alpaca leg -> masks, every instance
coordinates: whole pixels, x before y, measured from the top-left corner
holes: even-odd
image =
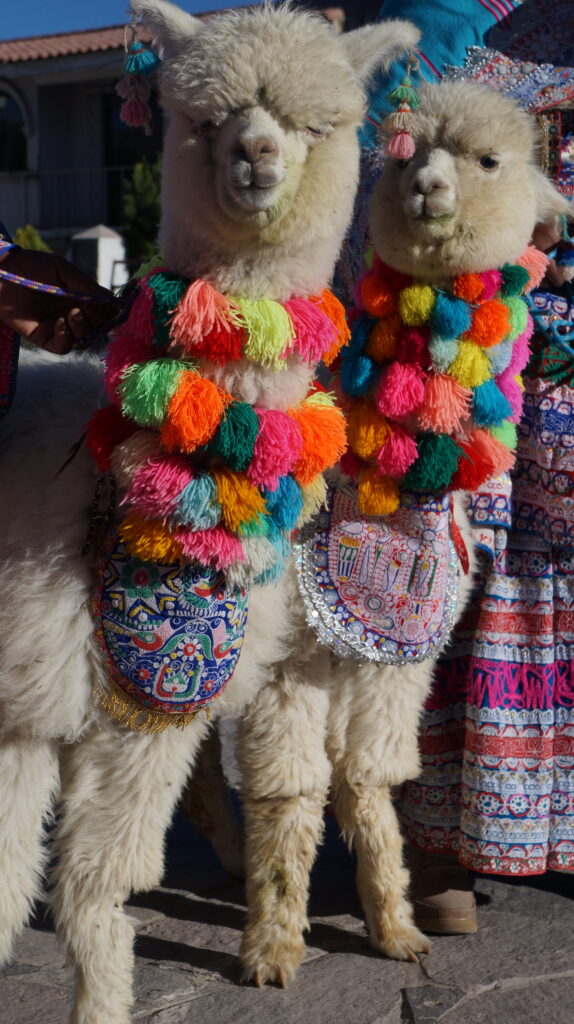
[[[163,870],[163,845],[165,833],[195,751],[207,726],[198,720],[182,731],[172,727],[158,735],[141,735],[117,727],[110,721],[102,720],[85,739],[66,750],[62,768],[63,801],[57,845],[58,858],[53,899],[57,926],[68,947],[76,968],[76,997],[73,1024],[129,1024],[132,999],[133,928],[121,907],[131,890],[148,890],[160,881]]]
[[[211,730],[208,736],[201,746],[192,775],[188,778],[181,800],[181,807],[200,833],[210,840],[223,867],[232,877],[243,878],[245,873],[243,850],[243,838],[240,826],[231,804],[227,783],[223,772],[221,742],[217,728]]]
[[[6,963],[10,958],[13,940],[26,923],[34,901],[39,894],[42,871],[45,859],[44,836],[44,823],[49,816],[58,785],[58,764],[54,747],[49,742],[15,741],[3,741],[0,750],[0,964]]]
[[[305,952],[304,931],[308,926],[307,911],[309,875],[322,830],[322,817],[329,781],[330,769],[324,746],[328,701],[327,688],[321,686],[314,665],[301,674],[286,669],[278,682],[264,687],[255,703],[248,710],[242,723],[239,750],[242,770],[246,836],[246,863],[248,914],[241,952],[245,980],[253,980],[259,986],[275,980],[284,986],[291,980]]]
[[[334,801],[335,811],[339,824],[349,846],[355,845],[357,857],[357,887],[365,915],[371,943],[374,948],[395,959],[417,961],[417,952],[430,952],[430,943],[414,924],[411,905],[406,898],[409,877],[402,860],[402,840],[388,786],[371,787],[344,781],[337,788]]]

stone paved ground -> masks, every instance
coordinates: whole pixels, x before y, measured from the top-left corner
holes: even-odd
[[[131,911],[138,923],[135,1021],[144,1024],[489,1024],[574,1024],[574,878],[551,874],[524,884],[479,877],[476,882],[481,929],[475,936],[435,938],[431,954],[418,965],[406,965],[380,958],[368,946],[353,886],[353,866],[331,819],[313,878],[308,956],[289,990],[240,987],[237,957],[245,907],[242,887],[221,870],[208,843],[198,838],[187,821],[179,817],[169,839],[167,880],[162,888],[132,901]],[[71,979],[45,914],[40,914],[18,943],[15,963],[0,974],[0,1024],[67,1024]]]

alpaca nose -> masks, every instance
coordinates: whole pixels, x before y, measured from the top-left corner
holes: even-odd
[[[254,165],[266,158],[272,159],[279,155],[279,150],[277,144],[273,138],[267,135],[260,135],[256,136],[247,136],[238,140],[234,148],[234,155],[236,159]]]
[[[438,169],[430,167],[420,169],[414,180],[413,185],[414,191],[424,196],[428,196],[435,192],[449,188],[449,182],[444,174]]]

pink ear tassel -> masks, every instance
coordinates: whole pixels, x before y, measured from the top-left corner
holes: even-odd
[[[387,149],[388,154],[395,159],[404,160],[409,160],[414,156],[415,150],[415,145],[414,140],[411,134],[407,132],[399,132],[393,136],[389,142]]]

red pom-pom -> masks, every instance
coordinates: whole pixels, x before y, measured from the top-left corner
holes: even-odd
[[[458,489],[472,491],[478,490],[487,480],[511,469],[514,464],[515,457],[512,451],[485,430],[478,429],[469,434],[465,440],[456,440],[465,453],[459,462],[457,470],[451,481],[449,489],[454,490]]]
[[[395,354],[396,358],[401,362],[406,363],[415,363],[425,368],[429,365],[429,359],[428,344],[430,337],[430,329],[424,326],[420,327],[412,327],[404,326],[399,333]]]
[[[95,461],[100,472],[104,472],[110,468],[110,457],[115,447],[124,441],[138,429],[137,425],[124,417],[118,407],[113,404],[104,408],[96,410],[87,424],[86,447]]]

